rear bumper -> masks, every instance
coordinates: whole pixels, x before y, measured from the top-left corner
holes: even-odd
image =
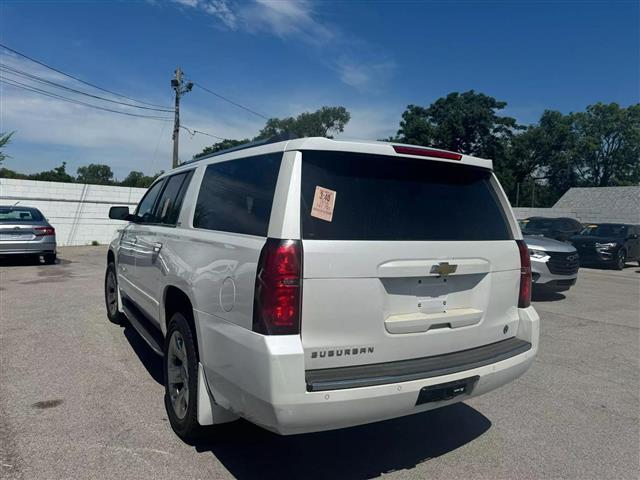
[[[56,253],[56,242],[55,237],[46,237],[41,241],[8,242],[0,242],[0,256],[9,255],[29,255],[33,254]]]
[[[314,391],[307,391],[302,345],[298,336],[261,336],[224,322],[201,323],[201,341],[205,344],[212,340],[216,346],[205,350],[202,344],[200,351],[218,352],[209,356],[205,370],[211,392],[219,405],[267,429],[286,435],[336,429],[404,416],[437,408],[483,394],[508,383],[523,374],[533,362],[538,348],[539,318],[533,307],[519,310],[520,320],[516,338],[530,344],[530,348],[507,358],[497,356],[495,361],[471,368],[427,378],[354,388]],[[479,378],[472,391],[448,400],[416,405],[419,393],[423,387],[461,380],[475,376]]]

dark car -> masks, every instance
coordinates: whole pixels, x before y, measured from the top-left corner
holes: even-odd
[[[580,233],[584,228],[582,224],[573,218],[561,217],[557,218],[539,217],[531,217],[521,221],[521,227],[523,235],[539,235],[561,241],[568,241],[570,237]]]
[[[570,240],[580,255],[580,261],[582,265],[597,264],[609,266],[622,271],[627,261],[637,261],[640,265],[640,242],[639,238],[640,226],[626,224],[602,223],[600,224],[588,224],[580,234],[573,236]]]

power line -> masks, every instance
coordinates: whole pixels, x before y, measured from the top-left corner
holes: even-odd
[[[225,138],[221,137],[205,132],[190,128],[184,125],[181,125],[180,128],[187,130],[187,131],[192,137],[196,135],[196,134],[200,134],[221,140],[225,140]]]
[[[0,63],[0,70],[10,74],[19,76],[23,78],[42,83],[86,96],[104,101],[110,102],[115,104],[147,110],[166,112],[171,112],[174,110],[163,108],[158,108],[142,106],[110,99],[78,90],[40,77],[10,66],[5,64]]]
[[[83,80],[75,76],[50,66],[25,54],[17,51],[1,43],[0,42],[0,47],[13,53],[60,74],[66,76],[91,87],[122,98],[146,105],[162,108],[169,108],[166,106],[145,102],[104,88]]]
[[[60,95],[53,92],[46,91],[30,85],[25,84],[16,80],[5,77],[0,74],[0,82],[10,85],[17,88],[67,102],[84,106],[100,110],[134,117],[143,118],[166,121],[170,121],[170,117],[165,117],[139,114],[121,111],[95,105]]]
[[[263,119],[268,120],[268,117],[247,107],[236,102],[217,93],[203,86],[196,82],[194,82],[194,85],[207,92],[233,105],[251,113]]]

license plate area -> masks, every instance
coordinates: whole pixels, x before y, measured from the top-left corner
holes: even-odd
[[[422,404],[449,400],[463,394],[470,394],[478,380],[480,376],[476,376],[451,382],[424,387],[420,390],[416,404],[416,406]]]

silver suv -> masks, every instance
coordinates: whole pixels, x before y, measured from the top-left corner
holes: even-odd
[[[524,239],[529,249],[531,261],[533,289],[540,291],[567,291],[576,283],[580,264],[580,258],[576,248],[570,244],[541,236],[524,235]]]
[[[157,353],[164,356],[166,409],[174,431],[184,439],[196,434],[198,427],[243,418],[283,435],[340,428],[421,412],[477,396],[510,382],[528,369],[538,349],[539,317],[530,304],[531,283],[530,256],[511,208],[492,170],[492,161],[435,149],[378,142],[351,142],[307,137],[218,153],[183,165],[157,179],[132,215],[126,207],[113,207],[109,217],[130,222],[117,234],[108,251],[105,294],[109,319],[120,323],[123,314]]]

